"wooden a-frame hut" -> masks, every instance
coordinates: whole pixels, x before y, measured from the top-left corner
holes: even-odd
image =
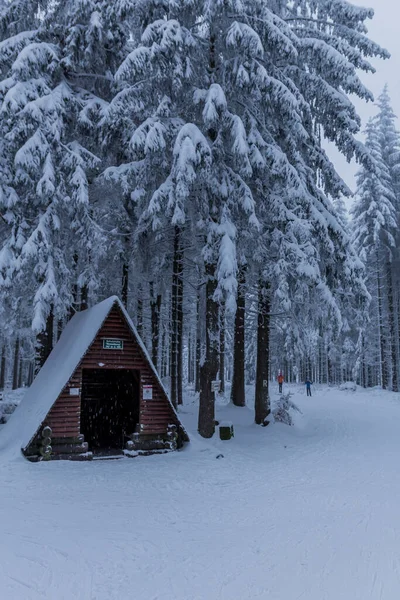
[[[0,435],[0,448],[10,445],[18,446],[29,460],[65,458],[78,460],[123,455],[134,456],[140,453],[162,452],[179,447],[189,439],[171,403],[154,366],[130,318],[120,300],[114,296],[85,311],[76,314],[68,323],[53,351]]]

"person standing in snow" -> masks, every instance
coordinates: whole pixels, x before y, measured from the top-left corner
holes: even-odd
[[[312,383],[309,379],[305,381],[306,388],[307,392],[307,396],[312,396],[311,391],[311,387]]]
[[[284,377],[282,373],[280,372],[277,378],[277,379],[279,386],[279,393],[282,393],[282,386],[284,381]]]

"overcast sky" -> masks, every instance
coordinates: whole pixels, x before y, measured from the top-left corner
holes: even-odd
[[[362,74],[361,79],[373,93],[376,99],[387,82],[395,114],[400,116],[400,0],[349,0],[354,4],[374,9],[375,15],[373,19],[366,22],[369,32],[368,36],[385,48],[391,53],[391,60],[378,60],[372,61],[377,71],[372,75]],[[349,165],[338,153],[333,152],[332,157],[339,172],[353,191],[355,187],[355,181],[354,176],[358,165]],[[374,104],[356,101],[356,105],[359,113],[363,120],[364,125],[370,116],[376,113]]]

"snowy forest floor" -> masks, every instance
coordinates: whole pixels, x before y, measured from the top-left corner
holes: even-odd
[[[312,398],[306,398],[303,388],[293,387],[293,399],[304,412],[294,428],[275,423],[264,429],[253,425],[253,410],[218,405],[217,417],[235,423],[235,438],[230,441],[202,440],[196,433],[196,401],[190,393],[180,414],[193,440],[183,451],[160,456],[88,463],[58,462],[32,464],[22,459],[6,463],[0,455],[0,512],[1,516],[0,581],[1,597],[10,600],[114,600],[133,597],[140,600],[394,600],[400,596],[400,531],[399,508],[400,486],[400,396],[377,390],[351,392],[319,387]]]

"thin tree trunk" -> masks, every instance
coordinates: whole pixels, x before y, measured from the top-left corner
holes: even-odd
[[[176,234],[178,241],[178,255],[177,259],[178,263],[177,292],[177,371],[177,399],[178,405],[183,405],[183,256],[181,234],[179,228],[176,228]]]
[[[165,330],[165,328],[163,328],[162,342],[161,361],[161,377],[164,378],[167,376],[168,353],[167,342],[167,334]]]
[[[192,346],[191,331],[189,328],[187,346],[188,350],[187,355],[187,367],[188,383],[190,386],[193,382],[192,377]]]
[[[175,227],[174,238],[173,260],[172,281],[171,310],[171,332],[170,349],[171,355],[170,359],[171,394],[171,401],[175,408],[177,407],[178,403],[178,329],[178,296],[179,284],[178,286],[180,264],[179,263],[179,248],[180,244],[179,235],[179,228]]]
[[[215,291],[217,286],[215,275],[215,265],[210,264],[206,264],[205,272],[207,280],[206,283],[206,290],[205,339],[205,356],[200,368],[200,396],[199,409],[198,430],[201,436],[207,438],[211,438],[215,431],[215,395],[211,388],[212,381],[215,381],[218,371],[218,320],[219,314],[218,305],[214,298]]]
[[[52,350],[53,346],[54,324],[54,313],[53,306],[51,306],[49,314],[46,321],[46,326],[45,330],[39,333],[37,337],[36,356],[36,372],[39,371],[46,361]]]
[[[57,334],[56,332],[57,339],[57,343],[60,338],[62,334],[64,324],[62,319],[58,319],[57,326]]]
[[[23,363],[21,358],[19,359],[18,374],[18,388],[20,388],[22,387],[23,379]]]
[[[236,308],[234,330],[233,361],[233,372],[231,392],[231,401],[235,406],[244,407],[246,403],[245,400],[245,267],[240,267],[238,275],[237,306]]]
[[[380,359],[380,371],[381,385],[383,389],[387,389],[387,381],[385,365],[385,342],[384,338],[383,317],[382,295],[381,290],[381,281],[379,271],[379,267],[378,256],[377,259],[377,283],[378,305],[378,317],[379,337]]]
[[[151,321],[152,343],[152,362],[158,370],[159,347],[160,335],[160,318],[161,304],[162,298],[160,294],[154,297],[154,286],[153,282],[150,282],[150,292],[151,314]]]
[[[255,420],[256,424],[264,424],[270,412],[269,387],[269,378],[268,380],[270,358],[269,353],[270,323],[270,287],[268,282],[260,281],[259,285],[258,302],[258,317],[257,340],[257,364],[256,377],[255,400]]]
[[[201,349],[201,332],[200,309],[200,292],[201,288],[199,287],[197,292],[196,313],[196,336],[195,359],[195,391],[200,393],[200,371]]]
[[[18,388],[18,376],[19,370],[18,372],[19,365],[20,355],[19,357],[20,351],[20,342],[19,337],[17,337],[15,343],[14,351],[13,366],[13,374],[12,389],[15,390]]]
[[[5,344],[3,344],[2,349],[0,367],[0,390],[4,390],[5,388],[6,365],[6,348]]]
[[[324,345],[323,334],[323,330],[322,325],[320,325],[319,332],[319,351],[318,355],[319,371],[319,380],[318,378],[319,383],[323,383],[323,349]]]
[[[392,387],[392,391],[397,392],[399,391],[398,382],[398,370],[396,352],[396,334],[395,321],[394,306],[392,268],[390,262],[387,266],[387,285],[388,307],[389,331],[391,350],[391,355]]]
[[[124,261],[122,267],[122,277],[121,294],[121,298],[123,305],[124,305],[126,309],[128,305],[128,297],[129,275],[129,267],[128,263]]]
[[[137,306],[137,316],[136,325],[137,331],[140,337],[144,336],[143,335],[143,306],[142,291],[142,287],[139,283],[138,287]]]
[[[88,307],[88,289],[87,285],[83,285],[81,289],[81,294],[80,311],[83,311],[87,309]]]
[[[29,387],[32,383],[34,378],[34,366],[35,368],[34,362],[30,362],[29,364],[28,375],[28,379],[27,384]]]
[[[220,392],[223,393],[225,392],[225,305],[221,304],[220,308],[219,323],[219,330],[220,334],[219,341],[219,376],[221,384],[220,385]]]
[[[78,289],[77,273],[78,261],[79,259],[78,254],[75,253],[73,257],[73,277],[75,282],[72,286],[72,302],[67,315],[67,320],[71,319],[78,310],[79,310],[78,305],[78,293],[79,287]]]

